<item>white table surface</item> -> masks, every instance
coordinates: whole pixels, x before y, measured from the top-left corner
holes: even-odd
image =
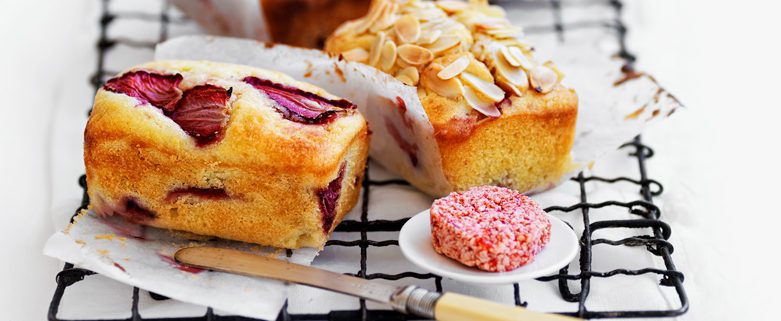
[[[773,295],[780,285],[779,278],[767,277],[778,269],[774,242],[780,221],[776,203],[780,176],[776,170],[779,151],[781,104],[772,98],[778,92],[781,51],[774,31],[781,30],[781,18],[777,17],[781,5],[768,1],[628,0],[625,15],[630,31],[630,47],[640,58],[640,68],[651,71],[689,107],[661,126],[650,129],[643,137],[658,153],[648,164],[650,175],[666,185],[662,198],[664,219],[673,226],[674,259],[686,276],[685,286],[691,301],[691,310],[681,320],[761,319],[773,312]],[[74,187],[78,173],[51,181],[48,161],[80,162],[80,159],[62,159],[49,154],[52,117],[67,117],[53,113],[53,107],[64,100],[88,107],[92,90],[86,81],[94,69],[97,1],[0,1],[0,98],[3,102],[0,135],[2,179],[0,190],[4,232],[0,234],[2,261],[0,268],[0,320],[43,320],[55,285],[54,276],[62,264],[40,254],[44,241],[55,229],[52,217],[51,191],[66,183]]]

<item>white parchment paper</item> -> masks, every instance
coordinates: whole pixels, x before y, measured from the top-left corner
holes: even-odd
[[[66,229],[51,236],[44,249],[45,254],[93,271],[113,279],[182,301],[211,307],[238,315],[272,320],[276,318],[287,296],[288,286],[282,282],[236,275],[195,270],[178,265],[173,259],[173,254],[181,247],[206,245],[235,248],[261,255],[266,255],[300,264],[309,265],[318,252],[314,249],[294,250],[289,258],[285,250],[226,240],[209,240],[202,237],[126,223],[119,217],[100,218],[93,211],[82,211]]]

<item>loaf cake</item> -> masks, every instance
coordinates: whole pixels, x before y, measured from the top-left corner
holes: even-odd
[[[560,83],[564,75],[550,62],[539,62],[533,54],[534,48],[522,39],[522,30],[508,21],[503,10],[482,0],[462,1],[374,0],[366,16],[342,24],[326,42],[325,51],[346,60],[365,63],[393,76],[404,84],[415,87],[426,115],[431,124],[441,160],[441,167],[447,187],[439,188],[414,178],[410,171],[400,173],[414,185],[431,194],[442,195],[480,185],[499,185],[525,192],[547,189],[558,183],[564,174],[573,168],[570,153],[575,131],[578,103],[576,92]]]
[[[357,201],[368,152],[368,128],[365,120],[351,102],[334,96],[317,87],[293,79],[280,73],[244,66],[201,61],[158,61],[137,66],[108,81],[96,94],[94,106],[85,130],[84,156],[91,209],[100,215],[119,215],[134,223],[283,248],[322,247],[332,231]]]
[[[464,192],[455,192],[445,197],[435,200],[430,210],[430,216],[432,235],[432,245],[435,251],[462,263],[483,270],[495,272],[511,271],[534,260],[535,256],[546,246],[550,238],[551,224],[546,214],[534,200],[516,191],[507,188],[492,186],[481,186],[472,188]]]

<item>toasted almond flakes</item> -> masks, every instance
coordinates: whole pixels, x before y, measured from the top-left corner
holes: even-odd
[[[392,40],[388,39],[383,47],[381,56],[382,66],[382,70],[387,71],[391,69],[394,65],[396,61],[397,48],[395,44]]]
[[[434,43],[442,34],[442,30],[432,30],[428,32],[427,31],[424,35],[423,33],[419,39],[418,38],[417,44],[423,45],[430,44]]]
[[[504,99],[505,93],[501,88],[492,83],[479,78],[478,77],[467,72],[462,72],[459,77],[466,82],[468,86],[472,87],[474,89],[479,93],[485,96],[489,99],[495,102],[502,101],[500,100]]]
[[[457,76],[465,70],[470,65],[470,60],[468,56],[461,56],[443,69],[436,75],[443,80],[446,80]]]
[[[500,117],[501,113],[495,105],[495,102],[484,98],[477,94],[473,89],[468,86],[463,88],[463,95],[468,105],[479,112],[487,116],[492,117]]]
[[[437,1],[435,4],[441,9],[446,12],[449,13],[454,13],[462,10],[467,8],[468,4],[466,2],[460,1]]]
[[[461,43],[459,37],[452,35],[443,35],[445,36],[440,36],[438,40],[437,40],[432,44],[427,47],[428,49],[437,54],[448,50],[455,47]]]
[[[512,67],[508,62],[510,61],[497,56],[495,60],[497,73],[499,73],[512,84],[519,87],[524,90],[528,88],[529,84],[528,77],[524,70],[518,67]]]
[[[420,24],[418,20],[415,16],[409,15],[405,15],[398,19],[395,24],[394,29],[399,39],[403,43],[413,43],[417,41],[420,36],[421,29]]]
[[[534,68],[537,64],[533,60],[523,53],[520,48],[514,46],[508,48],[508,53],[510,53],[514,58],[520,62],[521,67],[528,71]]]
[[[397,77],[401,76],[406,77],[411,80],[414,86],[415,85],[419,82],[419,73],[416,67],[407,67],[402,69],[397,73]]]
[[[341,53],[342,57],[347,60],[350,61],[362,62],[367,60],[369,58],[369,54],[365,49],[358,47],[349,50]]]
[[[358,25],[362,23],[362,21],[360,20],[352,20],[354,21],[349,21],[341,25],[334,31],[334,35],[337,36],[341,36],[354,31]]]
[[[514,67],[519,67],[521,66],[521,62],[513,55],[509,52],[509,47],[504,46],[500,50],[500,51],[502,55],[509,64]]]
[[[415,45],[409,44],[405,44],[397,47],[397,53],[399,57],[406,62],[413,65],[422,65],[427,63],[433,60],[433,53],[429,50],[425,48]]]
[[[414,86],[415,84],[410,78],[403,75],[400,75],[396,76],[397,81],[398,80],[405,84],[405,85]]]
[[[462,96],[464,87],[458,78],[452,78],[444,81],[435,75],[445,67],[436,63],[435,63],[425,69],[420,81],[425,86],[441,96],[449,98],[456,98]]]
[[[382,2],[378,5],[372,7],[370,12],[364,17],[362,23],[356,27],[356,33],[360,34],[364,32],[370,28],[375,23],[382,13],[387,9],[384,8],[390,4],[386,2]]]
[[[369,65],[375,66],[379,61],[381,54],[382,47],[385,42],[385,33],[379,32],[373,41],[370,48]]]
[[[530,79],[532,87],[539,93],[547,93],[551,91],[558,82],[558,74],[550,68],[543,66],[538,66],[533,68],[530,72]]]

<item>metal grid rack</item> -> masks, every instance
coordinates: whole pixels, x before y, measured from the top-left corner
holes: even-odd
[[[655,155],[653,149],[643,144],[639,136],[620,147],[629,150],[629,156],[635,160],[639,169],[639,178],[586,176],[582,173],[572,179],[580,187],[580,202],[570,206],[549,206],[546,212],[580,212],[584,228],[580,240],[579,272],[571,275],[565,266],[558,274],[537,278],[541,282],[557,282],[562,300],[577,303],[577,311],[563,311],[559,313],[584,318],[630,318],[671,317],[683,314],[688,310],[688,300],[683,285],[684,276],[676,268],[672,258],[673,246],[667,241],[671,233],[671,227],[660,219],[661,211],[652,200],[663,192],[663,185],[647,176],[646,161]],[[618,55],[630,65],[636,58],[627,51],[625,42],[626,28],[621,19],[622,2],[618,0],[562,1],[499,0],[500,5],[551,11],[553,15],[553,25],[526,28],[527,32],[540,33],[555,33],[560,41],[564,41],[565,31],[590,28],[606,28],[615,32],[619,50]],[[651,310],[613,310],[593,311],[588,309],[585,303],[589,294],[591,278],[608,278],[616,275],[633,276],[651,273],[658,276],[660,286],[673,287],[680,303],[679,308]],[[367,273],[367,254],[373,247],[398,246],[397,240],[374,241],[367,236],[369,232],[398,231],[406,220],[368,220],[369,191],[372,187],[392,184],[407,185],[403,180],[372,180],[367,169],[363,189],[360,220],[345,220],[335,230],[360,234],[360,239],[352,241],[331,240],[325,246],[360,247],[360,270],[352,275],[369,279],[398,280],[405,278],[432,279],[438,292],[443,290],[441,277],[430,273],[403,272],[395,274]],[[97,91],[106,78],[117,72],[103,69],[106,57],[118,43],[136,48],[154,48],[155,42],[142,42],[120,38],[110,38],[107,33],[107,27],[119,18],[161,23],[158,42],[168,39],[168,25],[190,23],[184,18],[172,17],[168,3],[163,1],[161,14],[126,12],[111,12],[108,0],[102,0],[99,38],[97,42],[97,69],[90,81]],[[618,246],[645,247],[648,254],[660,257],[666,268],[618,269],[602,272],[592,271],[592,246],[599,244]],[[334,311],[327,314],[288,314],[287,303],[280,312],[277,320],[406,320],[412,318],[389,310],[368,310],[364,300],[360,300],[359,309]],[[618,201],[588,202],[585,184],[591,180],[605,185],[624,181],[640,188],[638,200],[626,202]],[[57,284],[48,313],[48,320],[59,320],[57,314],[67,287],[95,273],[66,263],[63,269],[56,277]],[[561,16],[562,6],[600,6],[613,11],[615,18],[609,21],[598,21],[569,24],[563,22]],[[142,318],[139,312],[139,289],[134,286],[132,294],[131,317],[125,320],[253,320],[244,317],[216,315],[210,307],[203,316],[197,317],[154,319]],[[612,228],[650,229],[653,233],[617,240],[592,238],[594,231]],[[592,220],[590,210],[611,207],[623,208],[632,214],[633,220]],[[88,205],[86,180],[83,175],[78,181],[84,191],[81,205],[76,213]],[[518,284],[513,284],[515,305],[525,306],[526,302],[522,301]],[[578,282],[581,290],[574,294],[570,289],[569,282]],[[155,300],[167,300],[165,297],[150,293]]]

